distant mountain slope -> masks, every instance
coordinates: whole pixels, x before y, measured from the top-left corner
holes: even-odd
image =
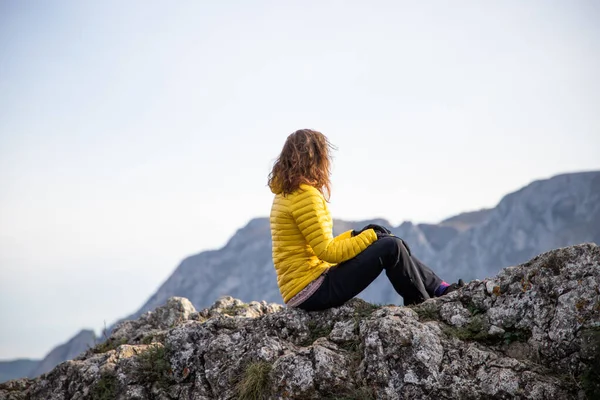
[[[96,338],[95,333],[91,330],[82,330],[67,342],[54,348],[43,360],[38,363],[34,369],[30,372],[29,376],[35,377],[51,370],[58,364],[66,360],[73,359],[82,352],[95,345]]]
[[[24,377],[32,377],[31,372],[41,360],[19,359],[18,360],[8,361],[0,361],[0,383],[6,381],[13,379]]]
[[[249,300],[255,296],[259,296],[267,301],[281,301],[274,276],[271,254],[271,243],[269,222],[266,218],[260,218],[250,221],[244,228],[239,229],[236,233],[222,249],[204,252],[188,257],[182,261],[173,273],[151,298],[131,317],[136,317],[142,313],[163,304],[174,293],[180,293],[180,296],[187,297],[196,305],[202,306],[210,303],[210,298],[214,299],[229,293],[237,293],[242,299]]]

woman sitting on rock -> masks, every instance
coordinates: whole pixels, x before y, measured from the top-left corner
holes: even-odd
[[[269,176],[268,184],[275,195],[270,216],[272,240],[272,253],[280,291],[287,306],[301,308],[308,311],[321,310],[342,305],[365,289],[385,268],[387,277],[398,294],[403,297],[405,305],[418,304],[431,297],[441,296],[457,289],[463,283],[449,285],[441,279],[429,268],[413,256],[403,240],[392,235],[387,228],[372,224],[359,231],[350,230],[333,238],[332,231],[332,220],[327,204],[330,193],[330,181],[331,151],[333,147],[322,133],[304,128],[289,135],[279,156]]]

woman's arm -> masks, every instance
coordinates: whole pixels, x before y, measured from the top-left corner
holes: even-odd
[[[312,187],[299,193],[294,197],[291,209],[293,217],[302,234],[317,256],[322,260],[331,263],[339,263],[355,257],[377,239],[376,233],[373,229],[369,229],[356,236],[352,237],[350,231],[345,233],[334,239],[332,233],[333,226],[331,217],[325,205],[325,201],[320,192],[316,189]]]
[[[352,234],[353,230],[349,230],[345,232],[344,232],[333,238],[334,242],[352,237]]]

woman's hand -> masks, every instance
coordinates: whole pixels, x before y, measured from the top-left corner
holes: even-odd
[[[379,240],[385,237],[389,237],[393,236],[393,235],[386,233],[378,231],[375,231],[375,232],[377,236],[377,240]]]
[[[361,229],[359,232],[353,231],[353,236],[359,235],[362,232],[369,229],[373,229],[378,236],[378,239],[380,234],[390,235],[391,231],[388,229],[380,225],[376,224],[369,224]]]

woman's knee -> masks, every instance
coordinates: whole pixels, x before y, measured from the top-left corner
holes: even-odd
[[[393,236],[383,237],[376,242],[381,248],[380,253],[385,265],[391,262],[395,263],[398,259],[400,254],[400,246],[402,246],[402,242],[399,238]]]
[[[393,236],[386,236],[378,240],[378,242],[382,242],[384,244],[385,248],[389,250],[389,251],[393,251],[397,250],[400,246],[402,246],[403,241],[399,237]]]

